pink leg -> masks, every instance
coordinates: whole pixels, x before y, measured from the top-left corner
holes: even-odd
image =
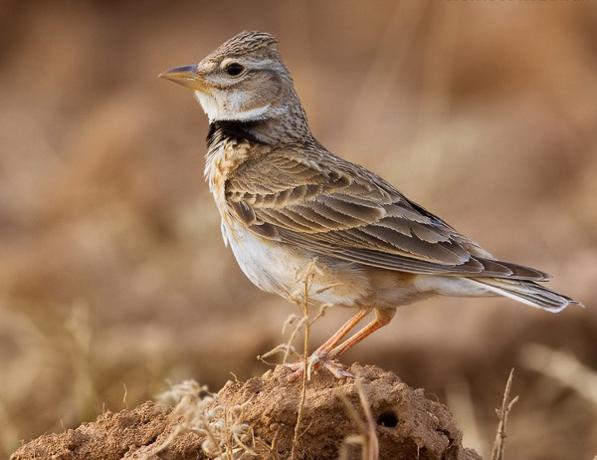
[[[314,352],[320,354],[326,354],[332,350],[363,318],[368,314],[370,310],[361,309],[347,321],[342,325],[340,329],[335,333]]]
[[[329,352],[328,357],[334,359],[341,355],[373,333],[389,323],[393,317],[396,311],[395,309],[375,309],[375,319],[369,323],[351,337],[335,347]]]
[[[369,310],[361,310],[348,321],[329,339],[311,355],[309,366],[309,372],[311,369],[316,370],[323,367],[329,370],[332,374],[338,378],[354,378],[354,376],[335,360],[339,356],[377,330],[388,324],[391,320],[395,313],[395,309],[375,309],[375,319],[369,323],[351,337],[338,345],[336,344],[368,314]],[[298,362],[286,366],[295,371],[289,376],[289,380],[296,380],[304,372],[304,363]]]

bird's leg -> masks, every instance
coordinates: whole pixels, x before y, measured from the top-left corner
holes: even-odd
[[[361,309],[341,326],[336,333],[335,333],[314,352],[316,354],[327,354],[366,316],[370,311],[369,309]]]
[[[365,317],[371,310],[369,309],[360,309],[348,320],[327,340],[319,347],[315,350],[309,359],[309,368],[314,370],[318,368],[320,362],[324,361],[331,350]],[[304,362],[297,362],[289,364],[285,366],[294,371],[291,377],[294,379],[301,375],[304,369]]]
[[[311,356],[309,360],[308,368],[315,370],[320,367],[324,367],[329,370],[332,374],[338,378],[355,377],[351,373],[344,368],[341,364],[337,362],[336,358],[376,331],[389,323],[395,314],[396,309],[375,309],[375,319],[370,322],[360,330],[348,339],[338,345],[338,341],[348,333],[368,312],[368,310],[362,310],[363,314],[359,315],[361,311],[352,318],[331,338],[315,352]],[[297,367],[289,379],[293,380],[302,374],[304,367],[304,363],[302,367]],[[353,320],[352,327],[348,328]]]
[[[355,345],[373,333],[389,323],[395,314],[396,310],[394,309],[375,309],[375,319],[369,323],[351,337],[335,347],[328,353],[327,357],[332,359],[336,358],[347,351]]]

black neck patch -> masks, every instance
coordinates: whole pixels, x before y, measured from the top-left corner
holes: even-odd
[[[243,142],[245,141],[258,144],[264,144],[266,143],[256,137],[253,130],[263,124],[263,121],[259,120],[250,120],[246,121],[240,120],[221,120],[210,123],[207,138],[207,144],[211,145],[218,136],[216,135],[220,134],[220,137],[226,139],[233,140],[237,142]]]

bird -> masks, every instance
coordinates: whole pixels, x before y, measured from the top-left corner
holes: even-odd
[[[290,73],[279,52],[277,38],[266,32],[242,32],[225,42],[196,64],[172,68],[159,76],[191,89],[209,119],[205,176],[221,218],[221,230],[225,244],[230,247],[240,268],[251,282],[262,290],[292,300],[296,287],[296,275],[312,263],[318,269],[308,296],[312,305],[331,305],[356,309],[353,316],[311,355],[309,362],[328,369],[337,377],[349,377],[350,373],[337,360],[349,349],[391,321],[398,307],[437,295],[464,297],[502,296],[548,312],[558,313],[571,304],[583,304],[542,285],[551,278],[541,270],[498,259],[440,218],[408,198],[389,182],[364,167],[332,154],[313,135]],[[372,311],[374,317],[353,335],[349,335]]]

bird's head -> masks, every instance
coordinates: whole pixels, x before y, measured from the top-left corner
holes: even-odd
[[[278,52],[276,39],[271,34],[260,32],[242,32],[224,43],[197,64],[177,67],[163,73],[159,76],[180,84],[193,90],[197,99],[211,122],[226,120],[253,121],[294,117],[304,118],[304,113],[294,89],[292,79]]]

